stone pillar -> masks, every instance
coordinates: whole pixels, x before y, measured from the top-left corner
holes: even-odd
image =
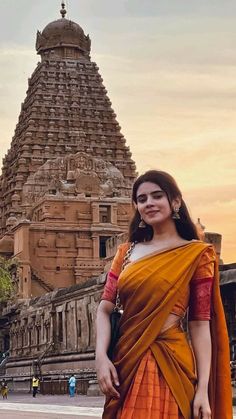
[[[45,334],[44,319],[44,312],[42,312],[41,319],[41,332],[40,339],[41,347],[45,342]]]
[[[28,347],[30,352],[31,352],[32,340],[32,328],[33,330],[32,324],[29,324],[28,329]]]
[[[19,298],[31,298],[31,279],[30,256],[30,252],[29,248],[30,244],[30,236],[29,232],[30,226],[30,222],[26,221],[22,221],[22,223],[16,227],[13,231],[14,231],[14,256],[18,259],[20,263],[19,272]]]
[[[92,235],[93,249],[93,258],[99,258],[99,237],[96,235]]]
[[[95,202],[91,204],[92,206],[92,224],[98,224],[100,220],[99,219],[99,203],[95,203]]]
[[[87,307],[88,320],[90,331],[90,339],[89,346],[93,349],[95,349],[95,322],[97,309],[99,302],[99,300],[96,301],[94,296],[91,296]]]
[[[68,343],[68,333],[67,322],[68,312],[67,303],[66,303],[63,308],[62,316],[63,328],[63,345],[65,350],[67,349]]]
[[[54,307],[53,307],[50,312],[50,341],[54,342],[54,344],[57,343],[57,322],[56,311]]]
[[[118,209],[118,205],[116,204],[112,204],[111,207],[111,223],[117,225],[117,219]]]

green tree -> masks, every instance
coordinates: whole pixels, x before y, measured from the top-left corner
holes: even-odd
[[[12,271],[16,266],[16,262],[14,259],[10,260],[7,260],[1,257],[0,258],[0,302],[3,302],[8,300],[13,294],[14,289],[11,275]]]

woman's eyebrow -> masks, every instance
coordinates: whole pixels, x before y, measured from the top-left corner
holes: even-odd
[[[160,192],[164,193],[164,191],[160,189],[158,190],[157,190],[150,192],[151,195],[155,193]],[[143,197],[147,195],[147,193],[142,193],[144,194],[137,195],[137,198]]]

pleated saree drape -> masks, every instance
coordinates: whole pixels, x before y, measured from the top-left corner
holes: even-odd
[[[155,360],[157,367],[176,401],[180,413],[184,419],[190,419],[196,382],[195,368],[193,355],[184,333],[178,327],[174,327],[161,334],[161,330],[171,310],[186,290],[202,255],[209,245],[198,241],[183,246],[147,256],[135,262],[130,263],[122,272],[118,281],[118,286],[121,300],[124,310],[120,325],[120,337],[116,349],[114,364],[118,372],[120,383],[119,390],[121,399],[117,400],[107,397],[104,409],[103,419],[118,419],[126,400],[138,369],[145,355],[151,352]],[[215,275],[213,288],[211,329],[213,354],[209,390],[212,413],[212,419],[232,419],[232,408],[229,366],[229,348],[224,314],[219,291],[219,282],[216,264]]]

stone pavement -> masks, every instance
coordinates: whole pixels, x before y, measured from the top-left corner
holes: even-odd
[[[47,413],[31,412],[23,412],[4,410],[0,410],[0,418],[3,419],[32,419],[78,419],[79,416],[79,419],[97,419],[97,417],[93,416],[88,416],[80,415],[76,414],[76,416],[74,415],[52,414]]]
[[[10,392],[8,396],[7,403],[15,403],[39,405],[51,405],[83,407],[93,407],[102,408],[104,403],[104,397],[100,396],[101,397],[90,397],[82,395],[75,395],[75,397],[71,398],[67,395],[45,395],[37,394],[37,398],[32,398],[32,394],[26,393]],[[2,406],[2,404],[0,398],[0,402]]]
[[[0,419],[14,419],[18,418],[31,419],[84,419],[94,419],[101,418],[102,414],[102,408],[104,401],[104,397],[88,397],[80,395],[76,395],[73,399],[65,395],[53,395],[55,396],[48,395],[44,396],[39,394],[35,399],[29,394],[14,394],[10,393],[8,399],[0,402]]]
[[[0,400],[0,419],[77,419],[94,419],[101,418],[102,412],[102,408],[104,401],[103,397],[89,397],[77,395],[73,398],[65,395],[46,396],[38,395],[34,400],[31,394],[19,394],[9,394],[8,400]],[[234,419],[236,419],[236,407],[234,410]]]

